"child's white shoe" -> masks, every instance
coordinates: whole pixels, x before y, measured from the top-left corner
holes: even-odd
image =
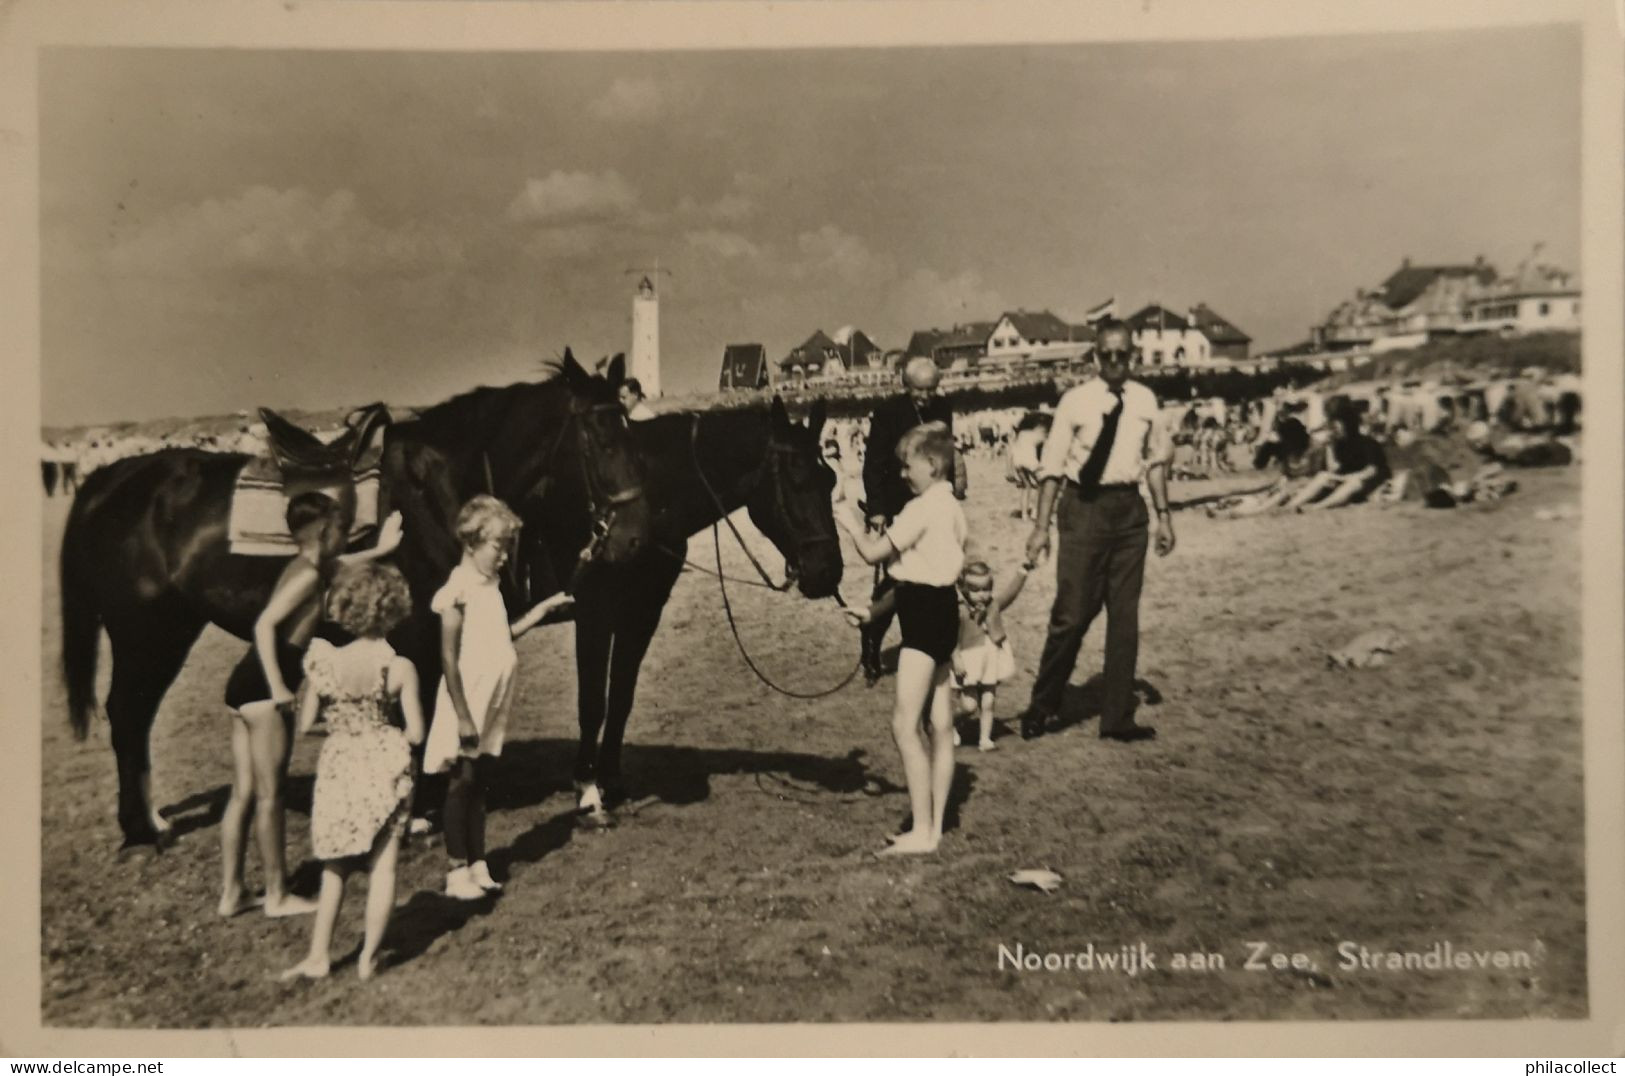
[[[459,867],[448,872],[445,889],[445,896],[455,899],[469,901],[482,899],[486,893],[474,879],[468,867]]]
[[[483,891],[499,892],[503,889],[502,885],[494,880],[490,874],[486,861],[482,860],[474,863],[468,868],[469,874],[475,884]]]

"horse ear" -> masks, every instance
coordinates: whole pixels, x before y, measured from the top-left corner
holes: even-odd
[[[609,361],[605,376],[609,383],[613,386],[619,386],[625,379],[625,358],[624,353],[617,353]]]
[[[821,432],[826,422],[826,400],[821,397],[815,400],[809,415],[808,427],[816,438]]]
[[[770,411],[771,420],[775,429],[783,429],[789,427],[789,417],[783,401],[776,393],[772,400]]]
[[[589,376],[574,357],[570,348],[566,347],[561,363],[561,371],[567,382],[576,387],[580,387]]]

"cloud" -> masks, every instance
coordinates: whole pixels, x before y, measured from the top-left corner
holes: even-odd
[[[735,187],[717,197],[714,201],[703,203],[687,195],[679,199],[674,215],[687,222],[707,222],[738,223],[755,215],[759,208],[758,202],[752,195]]]
[[[623,177],[613,170],[597,173],[556,170],[543,179],[530,178],[509,206],[507,212],[511,220],[548,225],[607,220],[628,215],[637,210],[638,197]]]
[[[735,192],[725,194],[709,207],[709,213],[721,221],[737,221],[745,219],[753,215],[757,209],[756,201],[748,195]]]
[[[851,234],[832,224],[826,224],[817,230],[800,233],[796,240],[796,256],[788,267],[792,276],[803,279],[829,278],[852,283],[867,283],[891,275],[893,267],[889,261],[874,252],[862,238]]]
[[[546,261],[568,258],[579,258],[603,249],[612,238],[603,224],[585,223],[540,229],[526,239],[522,248],[523,253],[530,257]]]
[[[1010,306],[999,292],[986,284],[975,270],[969,269],[948,276],[930,268],[921,268],[911,272],[888,288],[880,312],[881,321],[905,330],[996,318]]]
[[[763,250],[755,243],[740,233],[713,229],[701,229],[687,232],[684,238],[690,246],[726,259],[759,259]]]
[[[632,123],[647,122],[658,117],[663,112],[663,101],[660,89],[653,79],[618,77],[604,94],[589,105],[590,114],[601,120]]]
[[[353,192],[341,189],[323,197],[301,188],[282,190],[254,186],[235,196],[179,206],[149,222],[107,251],[107,261],[115,270],[165,274],[203,274],[231,271],[327,274],[412,273],[448,268],[460,264],[465,254],[462,243],[449,233],[415,225],[393,228],[380,225],[366,216]]]

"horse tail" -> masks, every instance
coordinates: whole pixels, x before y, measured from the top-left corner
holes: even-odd
[[[59,579],[62,644],[62,675],[67,691],[70,724],[76,739],[85,739],[96,706],[94,697],[100,635],[103,618],[94,585],[94,571],[87,562],[91,554],[87,546],[92,534],[91,524],[86,519],[88,502],[81,490],[71,510],[64,532],[59,563]]]

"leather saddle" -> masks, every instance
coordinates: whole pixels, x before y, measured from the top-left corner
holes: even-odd
[[[390,423],[392,417],[384,403],[374,403],[353,411],[345,420],[347,430],[331,443],[325,443],[309,432],[267,408],[259,408],[259,414],[266,427],[269,450],[286,482],[300,484],[321,480],[349,481],[361,467],[363,458],[379,430]]]

